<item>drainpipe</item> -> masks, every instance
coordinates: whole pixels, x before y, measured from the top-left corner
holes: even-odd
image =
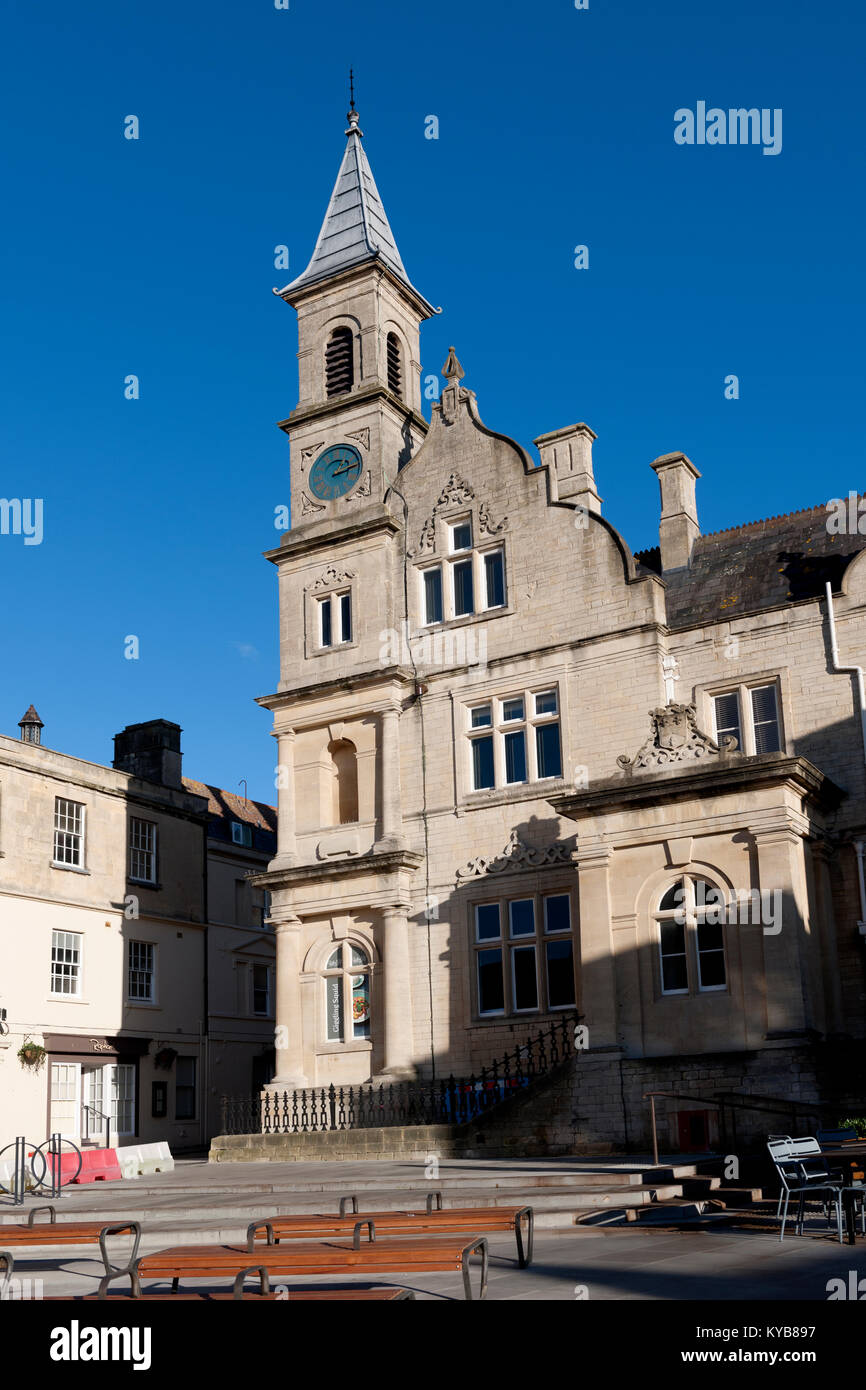
[[[866,882],[864,882],[864,842],[862,840],[854,842],[854,847],[857,857],[861,918],[858,924],[860,934],[866,939]]]
[[[866,763],[866,690],[864,690],[864,672],[861,666],[840,666],[839,659],[831,587],[829,581],[825,586],[831,646],[831,658],[834,671],[840,673],[855,674],[857,678],[857,684],[864,749],[864,763]]]
[[[864,762],[866,762],[866,690],[864,690],[864,672],[861,666],[844,667],[840,665],[836,632],[831,586],[828,581],[825,586],[830,638],[832,667],[835,672],[856,675],[864,749]],[[858,926],[860,934],[866,938],[866,879],[864,879],[864,841],[858,840],[853,843],[857,859],[860,906],[860,919]]]

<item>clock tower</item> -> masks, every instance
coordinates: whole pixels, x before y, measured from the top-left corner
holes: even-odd
[[[312,258],[301,276],[275,293],[297,310],[299,323],[299,402],[292,414],[279,424],[291,440],[292,530],[311,522],[351,520],[352,514],[366,503],[381,501],[400,468],[415,454],[428,429],[421,412],[419,342],[419,324],[436,312],[409,282],[362,144],[362,133],[353,100],[348,116],[347,146]]]

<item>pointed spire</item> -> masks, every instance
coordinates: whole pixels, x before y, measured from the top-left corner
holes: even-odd
[[[337,178],[312,257],[305,271],[295,280],[276,292],[290,304],[296,292],[367,261],[378,261],[385,265],[407,289],[419,298],[431,314],[435,311],[411,284],[404,266],[367,158],[363,148],[359,114],[355,106],[353,75],[350,71],[350,108],[348,114],[347,145]]]

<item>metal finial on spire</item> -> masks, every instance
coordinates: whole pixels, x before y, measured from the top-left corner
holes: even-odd
[[[364,135],[359,126],[360,117],[355,105],[354,86],[354,76],[353,69],[350,69],[350,108],[347,114],[347,118],[349,126],[346,132],[347,136],[357,133],[360,136]]]

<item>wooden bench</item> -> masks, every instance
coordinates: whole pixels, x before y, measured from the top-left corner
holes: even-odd
[[[28,1220],[25,1224],[0,1223],[0,1246],[18,1248],[22,1246],[68,1246],[84,1244],[99,1244],[105,1270],[115,1273],[128,1273],[138,1254],[141,1232],[139,1224],[135,1220],[111,1225],[101,1222],[57,1222],[55,1207],[48,1205],[34,1208],[30,1211]],[[108,1258],[106,1247],[107,1236],[125,1233],[134,1235],[133,1249],[126,1266],[121,1267],[112,1265]],[[49,1212],[48,1221],[35,1221],[38,1212]]]
[[[200,1291],[182,1293],[162,1292],[146,1290],[138,1298],[130,1291],[104,1295],[94,1294],[73,1296],[75,1301],[218,1301],[399,1301],[416,1300],[414,1291],[398,1287],[384,1286],[367,1288],[362,1286],[330,1286],[263,1292],[261,1288],[249,1290],[243,1288],[243,1280],[251,1272],[261,1274],[258,1269],[240,1271],[234,1282],[233,1291],[229,1293]],[[53,1296],[43,1301],[73,1301]]]
[[[179,1246],[137,1257],[126,1271],[108,1269],[98,1287],[98,1297],[104,1297],[116,1276],[129,1273],[133,1296],[141,1296],[141,1279],[172,1280],[172,1293],[176,1295],[181,1279],[217,1279],[233,1276],[236,1289],[241,1275],[259,1273],[261,1293],[270,1293],[270,1278],[302,1277],[320,1274],[356,1273],[362,1275],[380,1275],[385,1272],[406,1274],[457,1271],[462,1273],[465,1299],[472,1300],[469,1261],[477,1253],[481,1261],[479,1299],[486,1296],[488,1268],[488,1245],[484,1237],[425,1233],[411,1238],[398,1237],[377,1241],[373,1221],[357,1220],[351,1239],[309,1240],[294,1239],[284,1245],[257,1244],[252,1265],[249,1251],[240,1245]],[[369,1238],[362,1242],[361,1231],[366,1227]]]
[[[424,1210],[374,1211],[359,1212],[357,1195],[341,1197],[339,1214],[310,1214],[279,1216],[253,1223],[247,1229],[248,1250],[252,1252],[261,1239],[272,1245],[279,1244],[281,1239],[338,1236],[353,1232],[360,1215],[374,1221],[377,1234],[407,1234],[514,1231],[517,1248],[518,1266],[525,1269],[531,1263],[533,1248],[534,1216],[532,1207],[456,1207],[443,1209],[441,1191],[426,1194]],[[350,1214],[345,1211],[350,1202],[353,1206]],[[526,1228],[525,1242],[523,1231],[524,1223]]]

